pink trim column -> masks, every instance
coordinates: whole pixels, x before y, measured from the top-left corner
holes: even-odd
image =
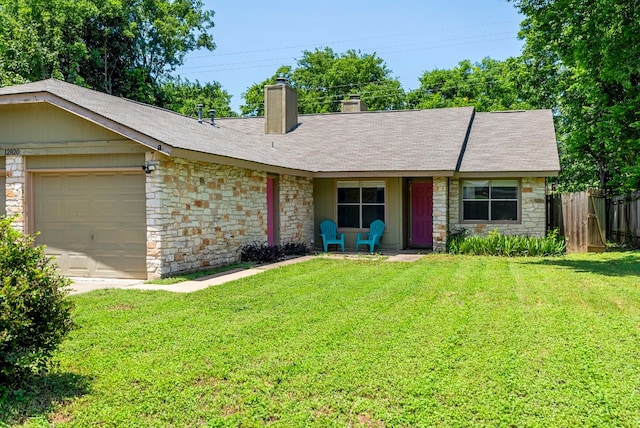
[[[275,179],[271,177],[267,177],[267,217],[268,239],[268,245],[275,245],[275,219],[276,215],[275,210]]]

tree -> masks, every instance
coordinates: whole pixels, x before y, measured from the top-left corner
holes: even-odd
[[[419,88],[409,93],[407,97],[409,107],[423,109],[449,107],[474,106],[478,111],[490,111],[541,108],[544,102],[535,95],[539,92],[533,90],[529,79],[527,66],[523,58],[517,57],[499,61],[489,58],[484,58],[481,62],[473,64],[468,60],[461,61],[457,66],[450,70],[438,69],[427,71],[419,78],[420,84]]]
[[[276,77],[287,77],[298,93],[298,107],[300,113],[319,113],[340,111],[340,101],[348,98],[349,94],[359,94],[370,110],[395,109],[404,108],[404,92],[398,80],[390,76],[391,72],[386,66],[383,60],[374,54],[363,54],[353,49],[339,55],[329,48],[304,51],[294,70],[287,66],[280,67],[275,75],[260,83],[252,85],[243,95],[246,104],[241,107],[243,115],[264,115],[264,85],[275,83]]]
[[[200,48],[211,50],[216,48],[208,31],[213,27],[213,11],[205,11],[201,0],[4,0],[0,0],[0,16],[3,24],[0,28],[0,83],[4,84],[37,80],[53,77],[144,102],[153,103],[157,101],[159,82],[182,64],[187,53]]]
[[[198,105],[201,104],[206,115],[209,109],[214,109],[217,117],[236,117],[237,113],[233,112],[230,107],[231,95],[226,91],[222,89],[221,85],[217,82],[213,82],[202,85],[197,81],[193,82],[176,78],[168,81],[161,85],[160,90],[161,106],[187,116],[197,117],[198,111]]]
[[[541,83],[554,91],[558,98],[559,129],[563,140],[563,163],[581,173],[574,175],[565,174],[562,184],[572,188],[585,187],[597,182],[602,189],[614,192],[640,189],[640,8],[633,2],[626,0],[511,0],[527,18],[523,21],[521,35],[525,40],[525,54],[531,59],[533,72],[538,74]]]

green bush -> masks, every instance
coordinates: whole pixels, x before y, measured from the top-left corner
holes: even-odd
[[[0,385],[16,384],[32,375],[46,373],[50,367],[52,354],[73,326],[70,313],[72,305],[65,297],[67,293],[65,289],[70,283],[69,279],[57,274],[50,258],[45,255],[43,247],[35,246],[33,237],[24,235],[12,227],[13,218],[0,218]]]
[[[566,243],[563,237],[559,235],[557,230],[552,230],[544,237],[515,236],[503,235],[496,230],[490,232],[488,236],[470,236],[466,229],[460,229],[455,231],[450,232],[447,241],[447,251],[452,254],[486,255],[501,256],[559,256],[565,254],[566,250]]]

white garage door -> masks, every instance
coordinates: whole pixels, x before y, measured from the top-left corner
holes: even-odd
[[[119,278],[146,278],[145,173],[131,172],[89,172],[57,173],[33,173],[34,228],[40,233],[35,242],[47,245],[46,253],[55,257],[62,273],[71,276],[83,276]]]

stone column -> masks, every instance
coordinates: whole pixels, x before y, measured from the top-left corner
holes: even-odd
[[[437,252],[444,252],[446,249],[446,245],[448,226],[448,181],[446,177],[433,177],[433,250]]]
[[[151,162],[156,165],[156,169],[145,175],[146,181],[145,185],[146,199],[146,219],[147,241],[147,249],[146,262],[148,279],[156,279],[161,277],[164,273],[162,260],[162,246],[164,231],[164,225],[165,217],[162,211],[163,206],[162,201],[164,184],[163,180],[166,170],[162,168],[162,163],[154,158],[153,152],[146,152],[145,162]]]
[[[6,196],[6,213],[7,217],[16,216],[13,224],[16,229],[25,233],[25,183],[26,179],[25,160],[24,156],[6,156],[5,160],[6,178],[6,184],[5,188]]]

